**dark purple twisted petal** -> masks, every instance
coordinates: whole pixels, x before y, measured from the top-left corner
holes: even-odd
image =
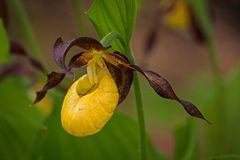
[[[63,79],[65,77],[65,73],[63,73],[51,72],[51,73],[47,75],[47,82],[41,90],[36,93],[37,95],[35,99],[34,104],[38,102],[44,98],[49,89],[53,88],[59,84]]]
[[[142,69],[138,66],[136,65],[132,65],[127,61],[126,60],[127,58],[123,55],[120,53],[119,52],[112,54],[108,54],[104,55],[105,60],[115,66],[119,67],[120,69],[122,68],[126,68],[133,71],[137,71],[144,75],[148,81],[150,85],[155,91],[158,95],[164,98],[165,98],[178,101],[190,115],[195,117],[203,119],[209,123],[209,121],[205,119],[205,118],[195,105],[187,101],[179,99],[177,95],[175,93],[170,84],[165,78],[158,74],[152,71],[146,71]],[[118,83],[120,82],[115,82]]]
[[[165,78],[158,74],[152,71],[145,71],[143,70],[139,67],[135,65],[132,65],[130,66],[144,75],[148,81],[150,85],[155,91],[158,95],[164,98],[175,100],[179,102],[181,104],[188,114],[192,115],[191,116],[203,119],[207,122],[210,123],[209,121],[205,119],[205,118],[195,105],[187,101],[179,99],[177,95],[175,93],[170,84]]]

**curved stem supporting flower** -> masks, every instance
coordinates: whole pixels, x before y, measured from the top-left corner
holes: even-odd
[[[141,89],[140,87],[139,78],[136,72],[135,74],[133,80],[134,91],[135,95],[135,99],[137,111],[138,120],[140,137],[140,159],[143,160],[147,159],[147,150],[146,131],[144,114],[142,99]],[[122,40],[118,32],[112,32],[108,34],[101,40],[101,43],[105,46],[109,45],[112,40],[117,39]],[[128,57],[131,64],[135,64],[134,57],[132,52],[130,46],[127,47],[127,57]]]
[[[145,121],[143,108],[142,97],[141,90],[139,82],[139,78],[137,74],[135,73],[133,81],[135,97],[136,104],[137,110],[138,119],[140,135],[140,159],[143,160],[147,159],[147,149],[146,132]],[[133,54],[129,46],[128,50],[127,55],[129,59],[132,64],[135,64]]]
[[[133,81],[135,97],[136,105],[137,109],[138,119],[140,135],[140,149],[141,159],[144,160],[146,159],[147,155],[147,148],[146,133],[146,129],[145,125],[144,114],[142,101],[141,88],[140,90],[139,78],[137,74],[135,72],[136,76],[135,74]]]

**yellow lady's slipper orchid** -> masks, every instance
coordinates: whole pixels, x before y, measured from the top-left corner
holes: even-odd
[[[103,127],[111,117],[118,103],[119,96],[117,87],[114,80],[105,67],[97,76],[98,80],[96,84],[91,82],[89,78],[90,76],[84,75],[72,84],[66,95],[62,106],[61,117],[62,125],[65,130],[72,135],[81,137],[91,135],[96,133],[103,128]]]
[[[129,92],[133,78],[133,71],[138,71],[144,75],[149,82],[150,86],[162,97],[178,101],[190,115],[200,118],[205,119],[199,110],[194,105],[187,101],[179,99],[174,92],[169,82],[157,73],[150,71],[146,71],[135,65],[131,65],[125,56],[118,52],[108,53],[105,47],[95,39],[88,37],[80,37],[69,41],[62,41],[62,39],[58,39],[55,43],[53,53],[56,63],[63,69],[64,73],[51,72],[48,76],[48,81],[44,86],[41,91],[37,92],[37,96],[35,102],[39,102],[46,94],[48,90],[54,87],[61,82],[61,80],[66,76],[73,77],[72,69],[82,67],[87,65],[87,73],[74,82],[68,90],[63,103],[61,113],[61,120],[63,128],[70,134],[75,136],[82,137],[94,134],[101,130],[111,117],[117,105],[121,103],[125,99]],[[69,49],[73,46],[78,46],[86,50],[72,57],[68,65],[65,64],[65,57]]]

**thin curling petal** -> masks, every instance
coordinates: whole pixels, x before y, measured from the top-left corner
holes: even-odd
[[[61,119],[63,128],[70,134],[75,136],[82,137],[88,136],[96,133],[101,130],[111,117],[117,105],[119,96],[116,85],[113,79],[109,73],[106,72],[100,76],[100,81],[98,85],[91,84],[89,80],[87,75],[82,76],[81,78],[74,82],[68,91],[64,99],[64,100],[61,112]]]
[[[65,76],[65,74],[63,73],[51,72],[51,73],[47,75],[48,80],[47,81],[47,82],[41,90],[36,93],[37,94],[36,98],[34,102],[34,104],[38,102],[44,98],[48,90],[55,87],[56,86],[62,81]]]
[[[70,48],[74,47],[72,46],[77,46],[87,50],[95,49],[96,50],[102,50],[106,49],[101,45],[101,43],[94,39],[89,37],[81,37],[67,41],[63,41],[62,38],[58,38],[55,43],[53,49],[53,54],[55,61],[60,67],[66,71],[67,71],[67,68],[65,62],[65,58]]]
[[[180,100],[175,93],[170,84],[167,80],[158,74],[152,71],[145,71],[136,65],[131,65],[122,58],[118,58],[121,57],[126,57],[121,54],[122,53],[117,52],[114,54],[106,54],[105,57],[104,57],[106,61],[111,63],[119,67],[125,67],[129,69],[137,71],[143,74],[147,79],[151,87],[155,90],[157,94],[164,98],[175,100],[179,102],[190,115],[195,117],[203,119],[207,122],[210,123],[209,121],[205,119],[205,118],[197,108],[196,106],[195,106],[191,103],[184,100]]]
[[[187,101],[183,100],[180,100],[175,93],[170,84],[167,80],[158,74],[152,71],[145,71],[143,70],[139,67],[135,65],[131,65],[131,66],[144,75],[147,79],[151,87],[155,90],[157,94],[164,98],[170,99],[178,101],[189,114],[194,117],[200,118],[204,120],[208,123],[210,123],[209,121],[205,119],[205,118],[202,114],[198,109],[198,108],[191,103]]]

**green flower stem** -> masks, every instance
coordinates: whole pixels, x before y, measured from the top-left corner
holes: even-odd
[[[138,75],[135,73],[133,81],[135,97],[136,106],[137,108],[137,113],[139,126],[140,136],[140,159],[142,160],[146,160],[147,158],[147,148],[146,131],[144,113],[142,100],[142,96],[141,91],[139,79]],[[132,51],[131,50],[129,46],[127,53],[127,55],[129,59],[132,64],[136,64],[135,63]]]
[[[133,82],[134,88],[135,98],[137,109],[138,121],[139,125],[140,137],[140,148],[141,160],[146,160],[147,156],[147,147],[146,134],[146,130],[144,117],[144,113],[142,99],[141,90],[139,82],[139,78],[137,74],[135,73]]]
[[[140,136],[140,159],[142,160],[146,160],[147,158],[147,144],[146,129],[145,124],[143,107],[141,90],[140,85],[139,78],[137,74],[135,73],[133,81],[134,88],[135,98],[136,103],[138,120]],[[103,37],[101,41],[100,41],[103,46],[108,46],[112,40],[119,39],[124,45],[124,41],[121,38],[120,34],[117,32],[111,32],[104,37]],[[130,46],[128,46],[126,51],[127,57],[128,57],[131,64],[135,64],[134,57],[132,52]]]
[[[30,21],[24,8],[24,6],[21,1],[22,0],[9,0],[9,5],[12,12],[14,12],[18,19],[20,23],[19,22],[19,27],[20,27],[25,37],[29,47],[30,47],[30,50],[34,57],[40,59],[42,63],[43,61],[43,56],[39,46],[37,40],[36,36],[32,27]]]

